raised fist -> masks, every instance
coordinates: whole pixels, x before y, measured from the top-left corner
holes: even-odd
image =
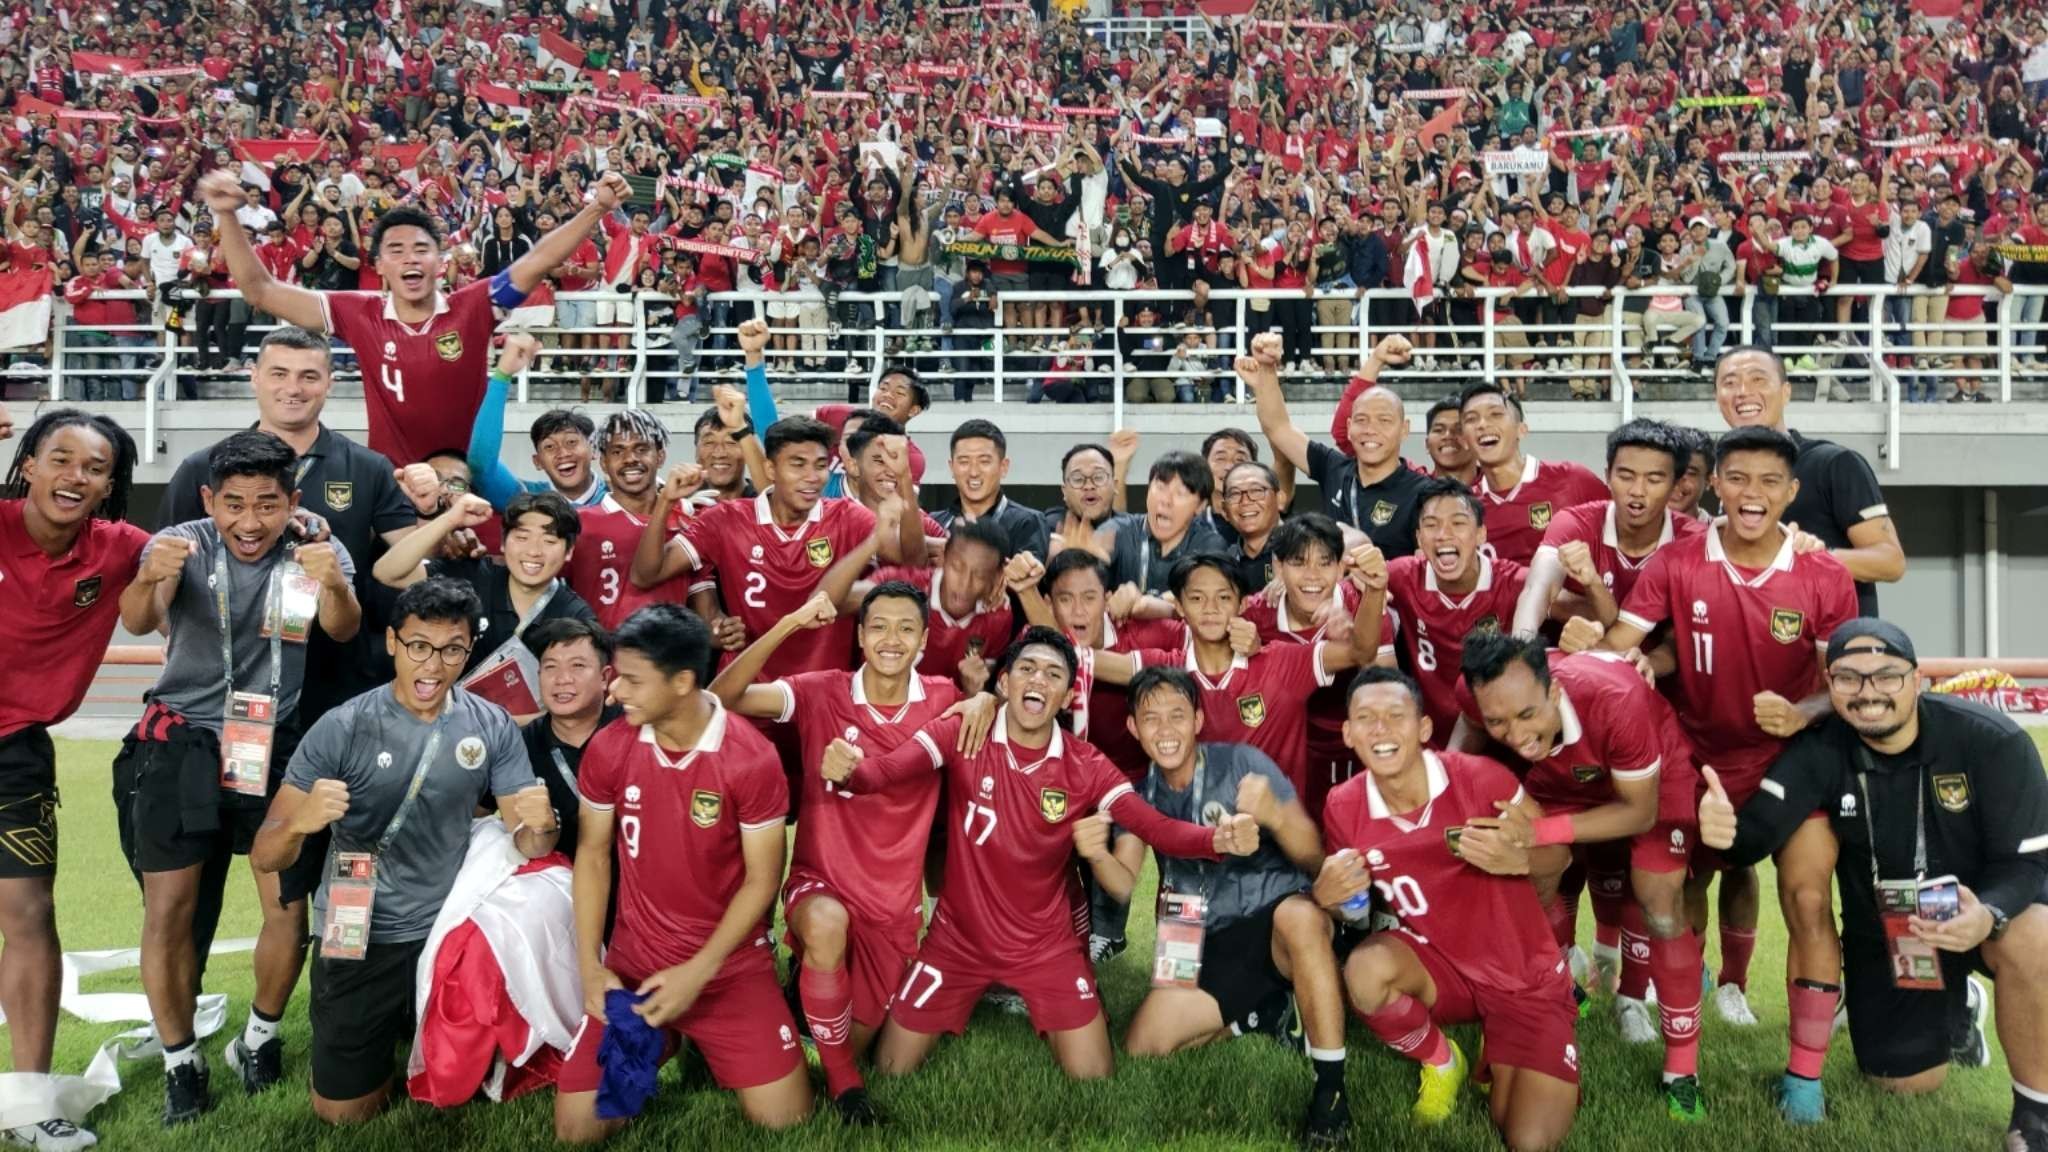
[[[348,588],[349,582],[340,565],[332,542],[301,544],[295,551],[294,558],[305,571],[306,575],[316,581],[324,588],[335,591],[344,591]]]
[[[465,493],[453,501],[445,514],[453,518],[454,527],[458,529],[473,529],[491,520],[497,514],[487,499],[473,493]]]
[[[851,777],[864,758],[864,751],[858,746],[843,739],[834,739],[826,748],[821,759],[820,768],[821,775],[830,783],[842,783]]]
[[[1600,582],[1600,577],[1594,565],[1589,544],[1580,540],[1572,540],[1561,544],[1558,549],[1559,561],[1566,575],[1584,586]]]
[[[199,197],[209,209],[219,214],[231,214],[248,203],[237,173],[226,169],[219,169],[208,173],[199,180],[196,190]]]
[[[1259,843],[1259,825],[1250,815],[1238,813],[1223,818],[1215,828],[1214,847],[1217,854],[1242,857],[1248,856],[1257,851]]]
[[[348,812],[350,805],[350,791],[343,781],[333,778],[323,778],[315,781],[307,796],[294,813],[292,831],[302,836],[309,836],[317,833],[339,820]]]
[[[159,536],[152,541],[147,558],[139,575],[141,581],[151,584],[158,584],[176,577],[182,572],[184,564],[194,547],[193,542],[186,538],[178,536]]]
[[[746,366],[751,366],[762,362],[763,353],[769,342],[769,328],[765,321],[760,319],[750,319],[741,323],[736,331]]]
[[[1575,617],[1565,623],[1560,634],[1559,649],[1568,654],[1588,651],[1597,647],[1606,632],[1604,626],[1595,621],[1580,617]]]
[[[682,463],[671,469],[664,482],[661,498],[672,505],[686,500],[703,485],[703,468],[696,463]]]

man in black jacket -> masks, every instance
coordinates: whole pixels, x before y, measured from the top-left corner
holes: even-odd
[[[1218,157],[1215,171],[1209,177],[1189,182],[1185,162],[1179,155],[1170,155],[1157,165],[1158,178],[1146,177],[1134,161],[1135,142],[1125,139],[1118,143],[1118,165],[1126,180],[1151,198],[1150,244],[1154,253],[1165,253],[1167,236],[1176,226],[1192,218],[1193,204],[1213,194],[1231,171],[1228,157]],[[1159,265],[1160,288],[1178,289],[1187,287],[1184,274],[1171,268],[1170,260]]]

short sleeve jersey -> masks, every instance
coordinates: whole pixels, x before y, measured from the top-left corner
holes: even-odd
[[[914,927],[920,914],[925,847],[938,799],[940,779],[934,774],[874,792],[856,792],[830,785],[816,769],[833,739],[844,739],[874,754],[895,750],[958,701],[960,694],[948,677],[912,676],[908,701],[893,710],[869,702],[860,669],[802,672],[771,684],[784,697],[779,722],[795,724],[805,770],[800,777],[802,820],[797,823],[791,869],[824,877],[856,916],[866,922],[884,924],[908,919]]]
[[[607,495],[599,504],[578,509],[582,530],[565,572],[570,586],[595,614],[598,622],[608,630],[616,630],[624,620],[641,607],[660,602],[685,603],[692,583],[687,574],[673,578],[652,589],[640,589],[629,579],[630,566],[645,523]]]
[[[916,668],[922,674],[951,679],[957,676],[959,665],[971,648],[977,648],[985,660],[998,658],[1017,631],[1007,597],[1002,605],[993,609],[978,603],[964,619],[950,616],[941,605],[939,591],[943,578],[943,569],[890,567],[875,571],[869,578],[874,584],[901,579],[926,593],[929,605],[925,646]]]
[[[1621,607],[1621,621],[1646,630],[1671,621],[1676,649],[1679,714],[1702,764],[1713,766],[1729,783],[1732,796],[1740,787],[1754,788],[1784,742],[1756,727],[1753,697],[1768,690],[1794,703],[1820,689],[1819,658],[1834,629],[1859,614],[1854,587],[1845,567],[1825,551],[1796,555],[1789,531],[1772,563],[1758,572],[1740,568],[1727,559],[1721,540],[1725,518],[1715,520],[1698,541],[1659,550]]]
[[[1312,767],[1319,757],[1348,758],[1341,734],[1345,711],[1344,686],[1339,682],[1317,689],[1306,701],[1309,752]],[[1247,599],[1240,614],[1257,628],[1261,645],[1311,645],[1324,641],[1328,624],[1309,629],[1295,629],[1280,600],[1269,602],[1262,591]],[[1345,579],[1337,585],[1338,599],[1347,615],[1355,613],[1361,593],[1354,582]],[[1382,610],[1378,655],[1393,655],[1395,631],[1392,616]]]
[[[436,313],[421,327],[399,321],[388,296],[377,292],[321,292],[327,329],[355,352],[362,369],[368,416],[370,448],[401,466],[424,461],[430,452],[467,445],[492,362],[491,340],[497,326],[491,280],[484,278],[436,299]]]
[[[1305,788],[1308,771],[1308,701],[1316,690],[1334,685],[1335,676],[1325,668],[1325,642],[1267,646],[1248,658],[1237,657],[1220,677],[1205,676],[1196,665],[1192,637],[1180,651],[1145,650],[1136,655],[1143,665],[1182,666],[1194,676],[1201,690],[1203,725],[1199,737],[1206,743],[1245,744],[1271,758],[1298,792]]]
[[[53,725],[69,717],[81,705],[99,668],[119,618],[119,595],[136,574],[149,534],[129,522],[88,519],[70,550],[54,558],[45,553],[26,529],[22,500],[0,501],[0,617],[5,619],[9,645],[15,653],[35,653],[36,659],[0,659],[0,738],[34,725]]]
[[[686,961],[708,941],[746,877],[742,833],[780,825],[789,810],[787,781],[771,743],[757,731],[719,706],[693,749],[672,753],[660,747],[651,726],[634,726],[621,719],[604,728],[586,745],[577,784],[584,806],[613,820],[617,913],[605,963],[628,982]],[[765,916],[755,935],[726,958],[720,976],[774,963]]]
[[[875,515],[852,499],[820,499],[803,521],[788,529],[774,522],[767,493],[749,499],[720,502],[684,523],[679,540],[696,569],[714,569],[727,610],[741,617],[750,636],[760,636],[813,595],[828,568],[874,534]],[[853,620],[844,617],[825,627],[803,631],[789,638],[769,660],[763,674],[765,680],[802,671],[844,668],[853,645]]]
[[[1783,519],[1820,538],[1831,550],[1852,547],[1848,529],[1863,523],[1890,516],[1883,490],[1869,462],[1857,451],[1829,441],[1802,437],[1796,432],[1791,433],[1798,447],[1794,473],[1800,484],[1799,491],[1783,515]],[[1878,598],[1874,583],[1856,583],[1860,616],[1878,616]]]
[[[1448,739],[1459,710],[1456,697],[1464,637],[1476,630],[1496,631],[1511,624],[1525,580],[1525,571],[1513,562],[1488,558],[1483,552],[1475,559],[1481,571],[1475,589],[1457,598],[1439,588],[1434,569],[1420,556],[1405,557],[1389,562],[1389,606],[1404,659],[1423,690],[1426,711],[1432,722],[1431,745],[1440,746]]]
[[[1474,494],[1480,497],[1485,510],[1486,550],[1494,556],[1526,567],[1534,556],[1553,517],[1581,503],[1608,499],[1611,494],[1606,482],[1584,466],[1568,461],[1542,461],[1533,456],[1525,456],[1521,481],[1506,493],[1493,492],[1483,474],[1473,483]]]
[[[1451,838],[1469,819],[1498,816],[1495,802],[1517,802],[1522,792],[1510,771],[1485,757],[1424,750],[1430,798],[1419,811],[1393,812],[1381,795],[1376,779],[1366,771],[1339,785],[1328,797],[1323,818],[1325,851],[1355,850],[1372,876],[1376,909],[1398,917],[1401,931],[1427,941],[1473,983],[1490,990],[1510,992],[1539,985],[1564,963],[1535,891],[1525,877],[1490,875],[1466,863],[1451,850]]]
[[[1624,602],[1643,568],[1656,553],[1675,541],[1689,539],[1704,529],[1704,522],[1666,511],[1662,531],[1652,553],[1634,560],[1620,549],[1614,504],[1609,498],[1574,506],[1553,518],[1546,529],[1536,555],[1555,558],[1561,545],[1575,541],[1587,544],[1593,565],[1618,604]],[[1563,586],[1573,594],[1584,595],[1584,590],[1578,581],[1567,576]]]

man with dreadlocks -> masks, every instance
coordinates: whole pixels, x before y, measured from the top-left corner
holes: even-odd
[[[55,755],[48,728],[70,716],[82,703],[119,616],[119,594],[137,572],[149,533],[125,521],[137,452],[132,438],[110,417],[62,407],[43,414],[28,428],[0,492],[0,630],[15,653],[36,658],[0,661],[0,941],[0,1004],[8,1024],[15,1073],[49,1073],[61,982],[61,955],[53,899],[57,854]],[[14,1076],[0,1094],[0,1111],[25,1122],[0,1134],[9,1142],[59,1152],[91,1147],[97,1140],[59,1113],[56,1086]]]
[[[582,541],[571,558],[567,573],[571,588],[589,604],[606,630],[614,630],[639,607],[662,601],[685,603],[692,590],[690,576],[678,576],[648,589],[637,588],[630,579],[631,562],[641,534],[655,510],[657,490],[666,465],[669,431],[659,418],[644,409],[624,409],[609,416],[597,430],[593,446],[609,490],[598,504],[579,508]],[[685,518],[681,504],[671,509],[667,530],[677,532]],[[686,463],[678,469],[701,476],[700,466]],[[703,589],[711,592],[716,586],[705,580]]]

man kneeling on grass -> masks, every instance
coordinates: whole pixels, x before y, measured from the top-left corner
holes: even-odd
[[[1208,826],[1236,815],[1249,816],[1267,833],[1253,854],[1221,861],[1189,860],[1160,853],[1160,930],[1152,986],[1125,1038],[1126,1049],[1134,1056],[1159,1056],[1255,1030],[1295,1040],[1304,1029],[1317,1080],[1303,1136],[1306,1148],[1339,1148],[1348,1137],[1349,1113],[1344,1094],[1344,1006],[1328,919],[1307,896],[1307,873],[1322,864],[1321,837],[1286,777],[1266,755],[1246,745],[1196,742],[1202,726],[1201,694],[1192,674],[1177,667],[1142,669],[1129,683],[1130,727],[1151,761],[1138,793],[1167,816]],[[1145,854],[1144,842],[1119,830],[1110,849],[1112,823],[1105,813],[1076,824],[1075,847],[1114,896],[1128,902]]]

